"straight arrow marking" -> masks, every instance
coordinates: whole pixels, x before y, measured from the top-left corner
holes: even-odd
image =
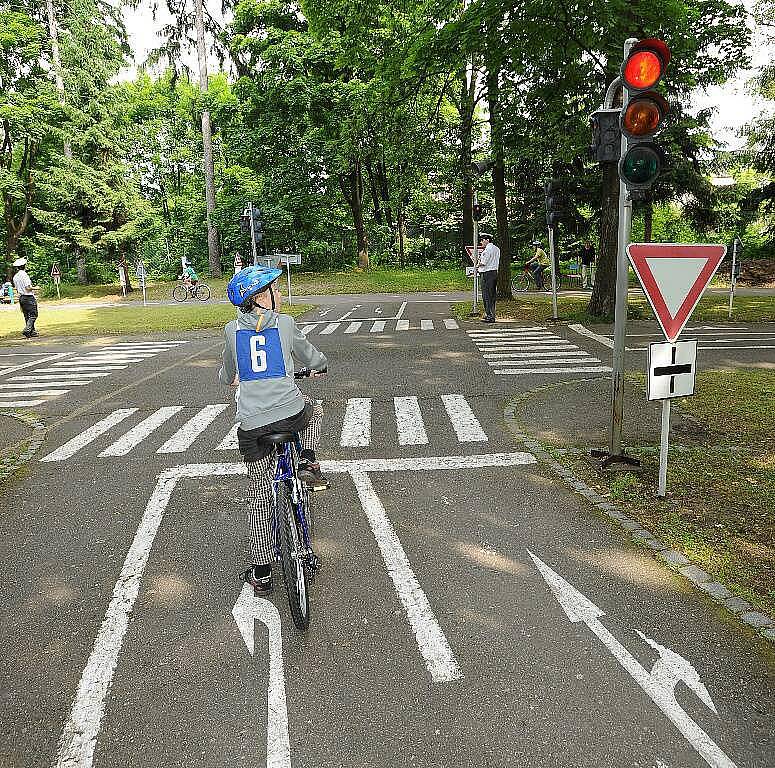
[[[256,619],[262,622],[268,629],[269,675],[267,702],[268,719],[267,726],[267,768],[291,768],[288,720],[282,652],[281,618],[277,609],[269,600],[255,597],[252,586],[245,584],[234,606],[232,613],[251,656],[255,655],[254,623]]]
[[[675,698],[675,686],[679,681],[683,682],[715,713],[716,709],[696,670],[689,662],[678,654],[656,643],[638,632],[640,637],[659,652],[660,656],[650,674],[603,625],[598,619],[606,614],[531,552],[526,550],[571,622],[584,622],[664,714],[678,729],[695,750],[711,768],[736,768],[735,764],[687,714],[678,704]]]

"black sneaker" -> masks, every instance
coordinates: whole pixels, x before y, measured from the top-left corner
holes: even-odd
[[[329,482],[322,474],[319,462],[311,462],[303,458],[298,465],[298,475],[301,480],[306,483],[309,489],[313,491],[325,490],[330,486]]]
[[[273,593],[273,583],[271,573],[267,576],[258,576],[256,573],[256,566],[252,566],[239,576],[241,580],[253,586],[255,597],[264,597]]]

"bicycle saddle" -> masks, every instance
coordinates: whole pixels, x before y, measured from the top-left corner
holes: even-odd
[[[261,437],[262,441],[276,445],[279,444],[291,442],[295,439],[293,433],[271,433]]]

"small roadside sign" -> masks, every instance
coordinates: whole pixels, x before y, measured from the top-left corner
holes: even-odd
[[[235,275],[243,269],[243,263],[241,257],[238,252],[235,256],[233,264],[234,270]]]
[[[684,341],[672,343],[653,343],[649,345],[648,360],[647,397],[649,401],[688,396],[694,394],[696,365],[697,341]]]
[[[674,342],[681,333],[704,291],[717,269],[726,252],[725,245],[705,244],[633,243],[627,246],[627,252],[631,263],[668,341]]]
[[[51,276],[56,287],[57,293],[57,298],[60,299],[61,297],[60,292],[61,272],[59,267],[57,263],[54,263],[51,270]]]
[[[146,270],[144,264],[142,260],[137,262],[135,273],[138,278],[144,281],[146,274]]]
[[[279,263],[282,267],[290,264],[297,265],[301,265],[302,261],[302,258],[300,254],[276,254],[279,258]]]

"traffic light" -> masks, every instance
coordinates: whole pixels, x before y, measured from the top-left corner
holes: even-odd
[[[565,197],[558,179],[553,178],[544,183],[544,189],[546,200],[546,216],[547,226],[552,228],[558,225],[565,216],[567,209]]]
[[[256,243],[263,240],[263,230],[262,213],[258,208],[253,208],[252,212],[253,222],[253,231]]]
[[[593,138],[593,142],[590,148],[591,154],[597,162],[616,162],[620,159],[621,151],[621,133],[619,125],[620,115],[620,108],[600,109],[590,116]]]
[[[250,208],[246,207],[240,217],[240,227],[244,233],[249,234],[251,230],[250,219]]]
[[[666,43],[654,38],[639,41],[631,49],[621,69],[624,98],[619,120],[619,127],[626,140],[626,146],[619,161],[619,176],[630,192],[648,189],[658,177],[662,163],[662,153],[653,140],[653,136],[661,127],[669,106],[662,95],[653,90],[663,75],[670,59],[670,53]]]
[[[482,217],[482,207],[480,203],[476,202],[472,206],[472,217],[474,221],[480,221]]]

